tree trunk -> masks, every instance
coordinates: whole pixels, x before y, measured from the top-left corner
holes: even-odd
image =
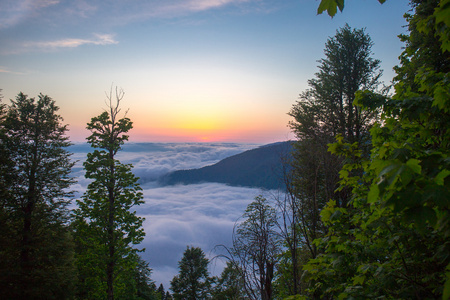
[[[115,254],[114,226],[114,199],[115,201],[114,193],[115,181],[114,154],[112,148],[109,153],[110,163],[110,177],[108,189],[109,203],[108,228],[108,240],[109,254],[107,266],[107,300],[114,300],[114,292],[113,287],[115,262],[114,258]]]
[[[22,233],[22,243],[20,253],[20,281],[23,285],[19,287],[19,294],[23,296],[24,300],[27,296],[26,291],[30,289],[30,282],[28,282],[31,269],[31,261],[30,263],[31,255],[30,256],[31,249],[32,235],[31,231],[32,227],[32,214],[34,209],[35,203],[35,190],[36,180],[34,175],[36,169],[33,162],[30,173],[31,173],[29,180],[28,191],[25,208],[23,206],[23,213],[24,215]]]

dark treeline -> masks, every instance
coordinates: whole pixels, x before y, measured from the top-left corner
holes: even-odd
[[[210,276],[207,269],[210,262],[201,248],[187,247],[179,264],[179,273],[171,280],[170,293],[152,281],[149,263],[140,259],[138,246],[144,237],[143,221],[134,210],[143,200],[141,189],[130,165],[119,162],[116,155],[128,138],[132,123],[121,111],[120,103],[124,95],[117,87],[107,95],[107,111],[91,119],[87,127],[92,133],[87,139],[92,149],[83,165],[90,183],[73,211],[69,211],[72,161],[68,149],[67,131],[54,100],[42,94],[35,99],[21,93],[8,105],[0,103],[0,298],[5,299],[360,299],[450,299],[450,138],[448,129],[450,122],[450,27],[448,16],[450,8],[446,0],[411,0],[412,10],[406,15],[409,33],[399,37],[405,44],[391,89],[385,88],[380,81],[380,61],[372,57],[372,41],[364,29],[353,29],[347,24],[325,43],[324,58],[319,61],[318,71],[289,113],[293,120],[289,125],[297,138],[293,143],[293,152],[283,167],[286,192],[269,199],[259,195],[248,206],[233,231],[233,244],[216,248],[224,250],[218,256],[228,261],[219,277]],[[344,1],[322,0],[318,9],[334,15],[337,7],[342,10]]]
[[[119,117],[120,109],[119,104],[123,97],[122,90],[111,90],[108,99],[108,110],[91,120],[87,128],[93,133],[87,138],[94,151],[89,153],[84,165],[86,177],[92,180],[82,198],[77,201],[77,208],[69,212],[67,205],[71,198],[70,185],[74,182],[70,175],[73,164],[67,149],[70,143],[65,135],[67,131],[54,100],[42,94],[36,100],[21,93],[8,106],[0,104],[0,169],[0,227],[0,298],[5,299],[160,299],[156,286],[150,279],[151,271],[147,262],[143,261],[137,253],[142,250],[132,247],[142,242],[144,235],[142,225],[143,219],[137,216],[133,208],[143,202],[141,190],[131,170],[131,165],[123,165],[114,157],[128,138],[126,134],[132,127],[132,122],[125,116]]]

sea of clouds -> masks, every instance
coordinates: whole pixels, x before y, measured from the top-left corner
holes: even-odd
[[[118,155],[118,159],[123,163],[130,163],[134,166],[133,172],[139,177],[144,196],[145,203],[136,208],[138,215],[145,218],[144,227],[146,236],[142,244],[137,248],[145,248],[145,252],[141,253],[142,258],[147,261],[152,269],[152,279],[158,284],[163,283],[166,290],[170,288],[170,281],[178,272],[178,262],[187,246],[201,247],[210,260],[219,253],[214,251],[214,247],[221,244],[231,246],[232,231],[236,222],[243,213],[248,204],[252,202],[257,195],[270,193],[255,188],[233,187],[217,183],[207,183],[188,185],[162,186],[158,185],[158,178],[163,175],[176,170],[197,168],[213,164],[225,158],[259,146],[258,144],[210,143],[132,143],[125,145],[123,150]],[[86,157],[86,153],[91,150],[87,144],[75,144],[69,149],[74,153],[72,158],[78,161],[72,170],[78,182],[72,187],[75,191],[75,198],[80,198],[86,188],[89,181],[85,179],[82,164]],[[225,262],[214,259],[210,265],[210,272],[214,275],[219,275]]]

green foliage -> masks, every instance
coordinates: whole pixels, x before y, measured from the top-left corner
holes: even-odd
[[[320,60],[316,77],[308,81],[310,89],[300,95],[300,98],[289,113],[295,120],[289,124],[299,140],[313,139],[319,142],[323,140],[326,146],[337,134],[341,134],[349,142],[361,142],[364,134],[370,126],[377,115],[377,111],[362,111],[354,106],[355,93],[360,90],[376,90],[380,84],[381,70],[379,70],[380,61],[371,57],[373,43],[369,35],[365,33],[364,29],[353,29],[347,24],[336,32],[335,36],[329,38],[326,43],[324,53],[326,57]]]
[[[184,253],[182,258],[179,262],[179,273],[171,280],[171,291],[172,289],[174,299],[185,299],[189,300],[202,299],[209,299],[211,291],[211,278],[209,278],[208,270],[207,269],[209,262],[204,253],[203,250],[197,247],[190,247],[188,246]]]
[[[158,300],[158,297],[155,283],[151,279],[151,270],[148,263],[139,256],[135,254],[135,259],[136,263],[135,267],[132,273],[134,273],[134,283],[136,290],[136,299],[143,300]]]
[[[287,186],[291,204],[290,209],[293,213],[290,235],[296,234],[296,246],[289,241],[290,237],[286,235],[286,243],[289,247],[294,294],[300,292],[298,270],[300,262],[310,258],[315,259],[324,249],[312,241],[325,235],[327,231],[327,224],[320,219],[320,212],[330,199],[334,199],[337,207],[344,208],[350,200],[351,188],[345,187],[339,188],[339,174],[344,172],[349,177],[355,178],[363,172],[355,166],[341,171],[345,159],[328,151],[328,145],[339,135],[341,140],[352,144],[340,144],[341,151],[351,151],[358,143],[365,146],[362,152],[358,152],[359,156],[368,156],[370,143],[368,130],[378,118],[379,109],[364,111],[354,105],[355,93],[363,90],[376,91],[380,84],[379,80],[382,73],[379,69],[380,61],[373,58],[371,50],[373,43],[363,29],[352,29],[348,24],[336,31],[336,35],[328,39],[325,46],[325,58],[321,59],[315,78],[308,81],[310,89],[302,93],[299,99],[289,113],[295,120],[289,123],[298,140],[294,146],[293,157]],[[306,288],[306,284],[302,281],[301,286],[303,292]],[[357,157],[352,162],[359,161]]]
[[[234,300],[245,299],[245,286],[244,282],[245,278],[242,277],[242,271],[237,265],[230,261],[228,261],[226,267],[225,267],[217,281],[217,284],[213,294],[213,298],[219,300]]]
[[[344,8],[344,1],[346,0],[321,0],[317,12],[317,14],[321,14],[325,11],[327,11],[327,14],[332,17],[337,13],[337,11],[338,7],[341,12],[342,12]],[[379,3],[383,3],[387,0],[378,0]]]
[[[342,188],[352,188],[352,199],[347,207],[338,207],[332,200],[321,213],[323,222],[328,226],[328,235],[314,242],[326,252],[309,262],[304,268],[315,285],[311,289],[311,294],[321,297],[331,297],[340,299],[355,298],[364,298],[425,299],[448,298],[450,287],[449,275],[450,251],[450,189],[449,148],[450,138],[448,128],[450,117],[448,107],[450,84],[448,77],[450,61],[445,42],[433,23],[436,17],[445,8],[444,1],[430,0],[426,1],[412,1],[414,14],[406,16],[409,23],[410,34],[401,37],[407,44],[401,58],[401,64],[397,69],[395,93],[391,99],[369,92],[360,92],[354,103],[367,110],[382,110],[381,121],[371,129],[372,147],[370,158],[362,156],[357,144],[350,144],[341,139],[329,147],[331,151],[344,157],[347,163],[340,172]],[[424,23],[431,25],[424,31]]]
[[[421,19],[417,24],[417,28],[419,32],[426,34],[430,34],[431,33],[438,37],[441,45],[442,52],[450,51],[450,0],[441,0],[435,8],[433,13],[425,18]]]
[[[280,254],[277,263],[277,270],[274,285],[274,294],[276,299],[283,299],[287,298],[290,299],[290,295],[305,294],[308,286],[302,279],[304,273],[303,266],[311,259],[311,255],[306,246],[305,246],[300,243],[299,247],[293,250],[297,251],[296,256],[292,255],[291,250],[288,246],[284,252]],[[298,281],[296,288],[295,285],[296,280]],[[294,275],[295,270],[298,274]],[[292,258],[296,258],[295,262]],[[297,275],[297,279],[293,278]]]
[[[173,299],[169,291],[166,292],[163,285],[164,284],[160,284],[160,285],[156,291],[156,295],[158,300],[169,300]]]
[[[233,247],[232,252],[235,264],[239,266],[239,270],[244,278],[245,288],[247,295],[250,299],[271,299],[273,291],[272,283],[274,278],[278,256],[281,250],[281,242],[277,230],[277,217],[275,209],[268,203],[267,199],[261,196],[257,196],[253,202],[248,205],[245,212],[242,216],[244,220],[236,226],[233,236]]]
[[[67,219],[67,200],[71,195],[68,189],[73,181],[69,176],[73,164],[70,160],[70,155],[66,149],[70,144],[65,134],[67,127],[61,124],[62,118],[57,113],[59,109],[50,97],[40,94],[37,100],[20,93],[9,107],[0,104],[0,171],[0,242],[0,289],[4,298],[13,299],[67,299],[72,296],[75,273],[73,263],[73,247],[72,238],[66,225]]]
[[[123,92],[116,89],[116,104],[112,104],[112,94],[108,99],[110,112],[104,112],[97,117],[92,118],[87,127],[92,133],[87,140],[95,150],[87,155],[87,159],[83,164],[86,171],[85,177],[92,180],[81,200],[77,200],[78,208],[74,211],[77,248],[77,262],[80,276],[78,292],[82,297],[101,299],[126,298],[136,294],[136,283],[132,274],[140,262],[135,259],[138,250],[132,247],[143,241],[144,233],[142,226],[143,218],[137,216],[136,211],[132,210],[134,206],[143,203],[141,189],[134,175],[130,164],[123,164],[114,157],[128,138],[126,134],[132,127],[131,121],[125,117],[118,119],[120,101],[123,96]]]
[[[332,17],[336,14],[337,10],[338,7],[341,13],[344,7],[344,0],[322,0],[319,5],[317,12],[319,14],[323,13],[326,10],[328,14]]]

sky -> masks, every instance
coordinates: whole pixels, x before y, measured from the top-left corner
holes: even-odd
[[[332,19],[326,14],[316,15],[318,0],[117,0],[0,0],[0,88],[6,102],[22,92],[33,98],[42,93],[51,96],[60,108],[60,113],[69,126],[71,141],[83,141],[89,134],[85,128],[90,119],[106,109],[105,94],[117,86],[125,92],[121,106],[135,124],[130,139],[136,142],[218,142],[267,143],[292,139],[288,126],[290,118],[287,114],[301,92],[307,88],[307,80],[313,78],[327,38],[334,35],[337,29],[347,23],[354,28],[366,28],[374,43],[373,56],[382,61],[383,79],[388,85],[394,74],[392,70],[402,50],[397,35],[405,32],[403,15],[408,9],[407,0],[390,0],[382,5],[375,0],[347,0],[343,13],[339,13]]]

